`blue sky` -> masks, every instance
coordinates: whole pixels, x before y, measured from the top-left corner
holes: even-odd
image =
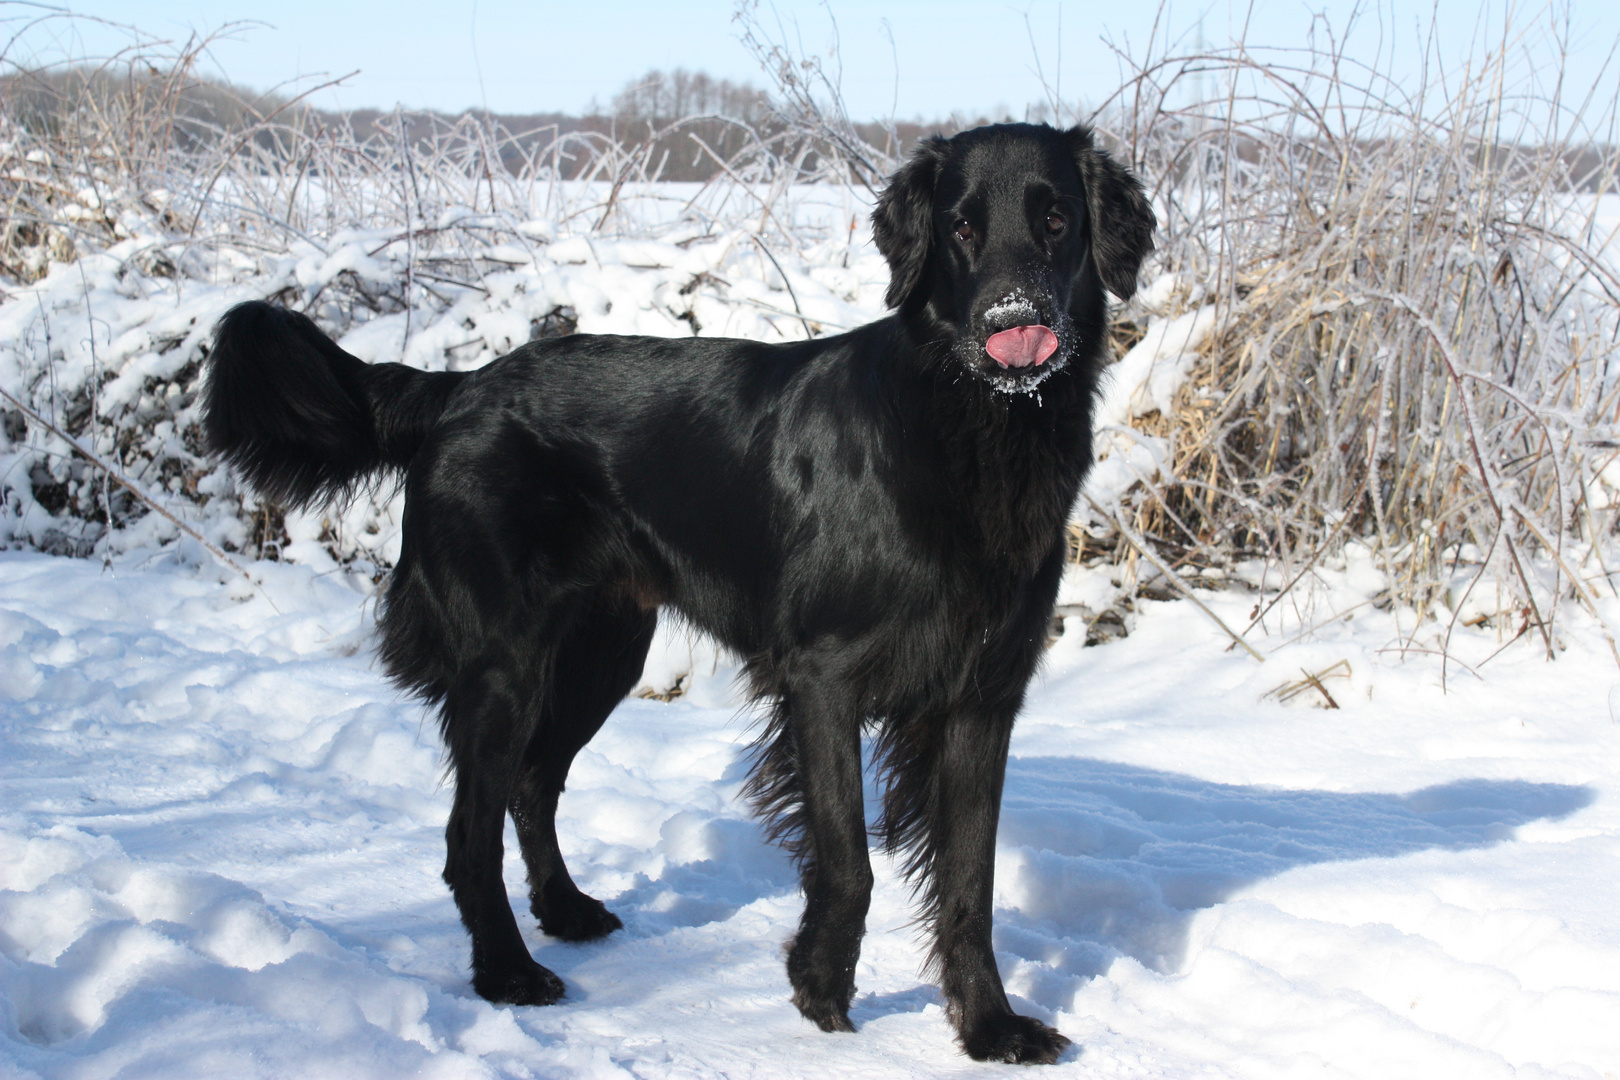
[[[316,95],[321,106],[428,107],[451,111],[483,105],[500,112],[581,111],[594,99],[606,103],[628,81],[653,68],[684,68],[764,85],[764,75],[739,41],[733,5],[722,0],[575,3],[453,0],[339,3],[310,0],[76,0],[70,10],[176,39],[238,23],[209,50],[215,72],[257,89],[359,71],[342,86]],[[1036,64],[1068,102],[1098,103],[1120,85],[1122,68],[1108,41],[1140,57],[1159,26],[1159,39],[1221,44],[1245,32],[1251,45],[1289,47],[1305,43],[1317,12],[1349,40],[1348,55],[1415,80],[1419,50],[1433,28],[1445,62],[1457,67],[1502,41],[1506,3],[1367,4],[1213,0],[1200,4],[1008,2],[866,0],[777,0],[756,10],[769,31],[841,68],[843,94],[855,118],[937,118],[955,111],[976,116],[1003,107],[1015,115],[1044,95]],[[1559,48],[1550,28],[1567,16],[1570,85],[1591,87],[1620,35],[1620,3],[1580,0],[1566,4],[1514,3],[1510,39],[1524,59],[1520,75],[1545,79]],[[25,29],[26,22],[53,10],[37,3],[0,2],[5,38],[22,33],[6,52],[9,61],[103,54],[124,38],[90,21],[51,18]],[[1620,84],[1620,70],[1610,67],[1599,86],[1609,97]]]

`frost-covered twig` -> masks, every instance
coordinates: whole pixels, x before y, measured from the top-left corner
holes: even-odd
[[[1087,500],[1095,511],[1111,521],[1123,536],[1169,580],[1183,596],[1190,601],[1240,647],[1257,661],[1264,662],[1265,658],[1199,599],[1190,586],[1163,561],[1150,544],[1128,525],[1121,514],[1104,508],[1087,495]]]

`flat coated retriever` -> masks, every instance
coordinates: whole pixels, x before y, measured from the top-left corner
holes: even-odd
[[[1066,552],[1065,521],[1091,460],[1091,415],[1107,333],[1105,289],[1129,298],[1156,222],[1137,181],[1096,145],[1089,129],[1003,124],[924,141],[884,190],[873,215],[874,239],[890,266],[889,317],[844,334],[789,344],[590,335],[532,342],[472,373],[429,373],[350,357],[302,315],[256,302],[233,308],[218,326],[204,419],[210,441],[264,496],[301,507],[344,496],[369,479],[404,471],[403,544],[380,617],[381,655],[392,678],[437,705],[456,781],[444,875],[472,941],[473,987],[489,1001],[545,1006],[564,996],[564,983],[527,952],[502,883],[504,815],[511,813],[527,868],[532,910],[546,934],[577,942],[609,934],[622,922],[573,883],[559,851],[553,817],[572,760],[637,681],[663,604],[743,658],[752,692],[768,710],[747,792],[771,831],[797,858],[807,905],[785,961],[796,1007],[825,1031],[846,1031],[872,881],[862,795],[862,731],[872,731],[887,788],[878,832],[888,850],[905,852],[951,1019],[969,1056],[1011,1062],[1053,1062],[1069,1043],[1056,1029],[1011,1011],[991,950],[993,855],[1010,732],[1042,653]]]

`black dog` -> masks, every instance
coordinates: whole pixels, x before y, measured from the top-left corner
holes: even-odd
[[[456,783],[444,875],[472,940],[473,987],[491,1001],[544,1005],[563,997],[564,984],[526,951],[502,881],[504,814],[512,814],[528,871],[532,910],[548,935],[586,941],[621,927],[620,920],[574,885],[559,852],[553,817],[572,760],[638,679],[663,604],[744,658],[753,693],[770,707],[748,793],[800,864],[807,907],[786,959],[796,1007],[826,1031],[845,1031],[872,881],[862,803],[861,732],[872,729],[888,785],[879,833],[889,850],[903,850],[935,940],[931,956],[965,1051],[977,1059],[1051,1063],[1069,1042],[1054,1029],[1010,1010],[991,949],[993,855],[1009,735],[1043,648],[1065,555],[1065,519],[1091,461],[1091,412],[1106,335],[1105,289],[1129,297],[1155,223],[1138,183],[1094,144],[1090,130],[1003,124],[925,141],[885,190],[873,216],[875,241],[891,267],[890,317],[840,336],[789,344],[580,335],[529,344],[471,374],[427,374],[396,364],[368,365],[340,350],[304,316],[256,302],[235,307],[219,324],[205,411],[210,441],[265,496],[300,505],[343,495],[381,472],[404,471],[403,548],[381,613],[381,654],[392,677],[439,705]]]

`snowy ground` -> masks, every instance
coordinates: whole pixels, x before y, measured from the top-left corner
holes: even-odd
[[[256,586],[216,566],[154,513],[105,535],[34,497],[53,484],[80,502],[110,497],[59,438],[8,427],[0,436],[0,544],[52,547],[52,536],[94,546],[111,564],[0,550],[0,1077],[707,1077],[1007,1075],[956,1052],[935,989],[922,982],[905,887],[882,857],[850,1037],[821,1034],[790,1006],[780,951],[801,910],[793,873],[738,804],[750,719],[713,650],[671,634],[654,645],[646,685],[687,690],[677,701],[628,700],[579,760],[563,802],[562,841],[579,882],[623,917],[626,931],[585,947],[529,936],[535,955],[568,982],[569,999],[553,1009],[492,1008],[466,985],[466,939],[439,875],[449,798],[432,721],[383,681],[370,657],[371,571],[397,554],[398,501],[361,499],[346,514],[290,516],[282,562],[251,564]],[[1620,1077],[1620,668],[1588,615],[1561,612],[1557,662],[1527,638],[1493,658],[1495,632],[1459,631],[1443,691],[1433,625],[1372,608],[1383,578],[1353,556],[1298,610],[1283,603],[1251,637],[1267,661],[1241,655],[1191,604],[1139,602],[1130,637],[1092,649],[1073,631],[1056,643],[1015,737],[1001,832],[996,945],[1014,1003],[1065,1031],[1077,1045],[1049,1075],[1157,1077]],[[215,542],[241,549],[256,506],[181,437],[195,417],[194,366],[213,321],[239,299],[288,295],[336,325],[320,298],[345,276],[397,285],[408,256],[394,230],[342,233],[266,255],[198,254],[133,225],[131,240],[0,297],[0,382],[47,417],[87,416],[80,439]],[[471,369],[527,338],[536,319],[567,305],[585,331],[787,339],[864,322],[878,313],[887,270],[866,240],[863,206],[789,197],[804,242],[769,253],[746,228],[702,234],[651,204],[644,235],[579,237],[538,219],[520,247],[488,249],[484,277],[432,308],[355,320],[343,340],[358,355]],[[1130,425],[1169,399],[1210,317],[1174,309],[1163,278],[1136,300],[1149,336],[1113,370],[1089,493],[1106,505],[1161,466],[1167,446]],[[1118,592],[1098,575],[1076,574],[1064,601],[1102,611]],[[1240,588],[1205,598],[1230,624],[1245,626],[1255,597]],[[153,251],[172,257],[173,276],[142,270]],[[1299,683],[1318,672],[1337,710]],[[1594,228],[1620,221],[1609,202]],[[1620,598],[1601,612],[1620,628]]]
[[[291,564],[256,564],[259,588],[171,547],[102,563],[8,551],[0,565],[0,1077],[706,1077],[1007,1075],[957,1054],[935,990],[921,980],[905,890],[884,858],[857,983],[856,1036],[821,1034],[793,1010],[779,951],[801,908],[792,873],[737,803],[749,718],[732,698],[725,661],[672,637],[655,648],[649,679],[696,664],[688,695],[672,702],[628,700],[579,760],[563,805],[562,842],[583,888],[608,900],[627,927],[602,943],[566,946],[529,930],[533,953],[567,981],[568,1000],[550,1009],[491,1007],[466,984],[466,940],[438,875],[449,796],[431,723],[383,681],[368,652],[369,599],[362,581]],[[1612,1077],[1620,1074],[1620,789],[1620,675],[1600,636],[1570,620],[1555,664],[1521,641],[1471,675],[1452,667],[1444,695],[1433,657],[1393,655],[1390,617],[1374,611],[1286,645],[1298,625],[1274,625],[1263,665],[1235,651],[1189,603],[1147,603],[1128,639],[1088,649],[1073,632],[1057,642],[1015,737],[999,852],[996,947],[1015,1005],[1055,1024],[1077,1044],[1049,1075],[1157,1077]],[[1324,683],[1342,709],[1320,709],[1313,689],[1282,705],[1268,691],[1342,661],[1350,674]],[[1252,601],[1234,590],[1209,601],[1240,625]],[[1476,661],[1496,646],[1484,636],[1453,643]],[[521,865],[508,862],[508,888],[521,901]]]

